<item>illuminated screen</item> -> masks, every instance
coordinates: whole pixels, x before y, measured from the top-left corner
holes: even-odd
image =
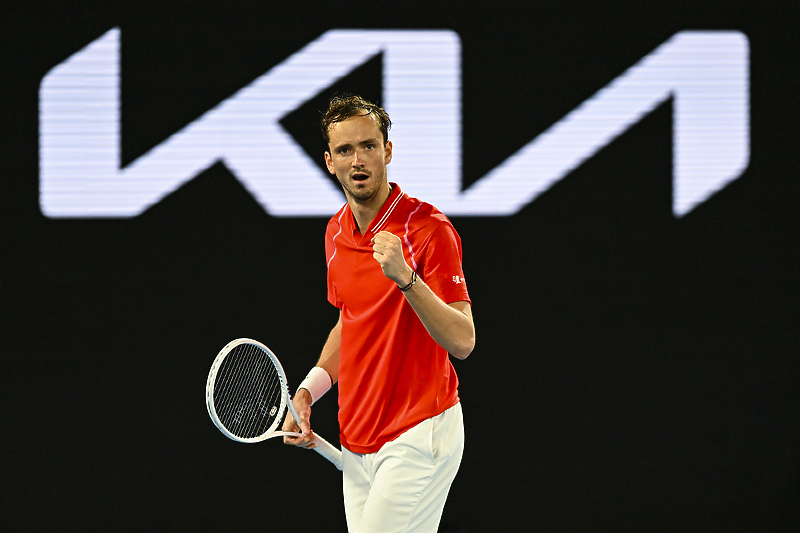
[[[134,217],[215,163],[221,161],[269,213],[275,216],[330,216],[344,203],[340,190],[281,123],[281,119],[378,54],[382,54],[382,101],[393,120],[392,140],[397,149],[390,168],[391,176],[402,176],[403,190],[430,202],[449,215],[513,215],[664,102],[673,99],[673,211],[679,217],[742,174],[749,161],[749,79],[748,40],[742,33],[731,31],[679,32],[477,181],[462,191],[461,152],[461,42],[458,34],[449,30],[333,30],[325,33],[126,167],[121,169],[120,29],[113,29],[50,71],[42,80],[40,94],[40,207],[47,217]]]

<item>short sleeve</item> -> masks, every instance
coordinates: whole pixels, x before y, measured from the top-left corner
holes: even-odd
[[[424,249],[423,271],[418,273],[435,294],[446,303],[461,301],[471,302],[467,289],[462,266],[462,251],[460,237],[448,221],[443,221],[435,227]]]
[[[343,304],[337,293],[336,288],[331,275],[330,265],[336,250],[334,239],[336,235],[340,230],[339,224],[335,219],[331,219],[327,225],[325,239],[325,248],[327,271],[327,298],[329,302],[337,308],[341,309]]]

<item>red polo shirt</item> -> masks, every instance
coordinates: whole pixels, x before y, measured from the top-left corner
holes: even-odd
[[[371,238],[384,229],[401,238],[406,261],[443,302],[469,301],[461,264],[462,255],[460,238],[446,216],[431,205],[408,196],[392,183],[392,191],[365,235],[360,233],[349,205],[345,205],[328,223],[325,242],[328,267],[328,300],[342,311],[342,335],[339,374],[339,409],[340,439],[343,446],[355,453],[372,453],[421,421],[439,414],[458,403],[458,379],[446,351],[433,340],[395,283],[386,277],[374,257]]]

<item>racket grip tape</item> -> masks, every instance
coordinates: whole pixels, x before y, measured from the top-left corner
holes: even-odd
[[[313,442],[316,446],[314,450],[335,465],[338,470],[342,470],[342,452],[323,438],[315,434],[313,438]]]

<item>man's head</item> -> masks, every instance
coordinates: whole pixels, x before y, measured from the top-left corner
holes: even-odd
[[[328,109],[324,114],[321,120],[321,127],[324,140],[329,146],[330,142],[330,129],[332,125],[338,123],[354,116],[365,115],[369,115],[375,120],[378,127],[383,135],[383,140],[384,146],[388,141],[388,132],[391,127],[391,121],[388,115],[384,109],[358,96],[336,96],[330,101]]]
[[[390,189],[388,181],[386,167],[392,158],[392,143],[386,138],[391,123],[387,114],[383,109],[358,97],[336,98],[332,99],[328,112],[322,118],[322,130],[329,149],[324,154],[328,171],[337,177],[351,205],[380,206],[389,194]]]

